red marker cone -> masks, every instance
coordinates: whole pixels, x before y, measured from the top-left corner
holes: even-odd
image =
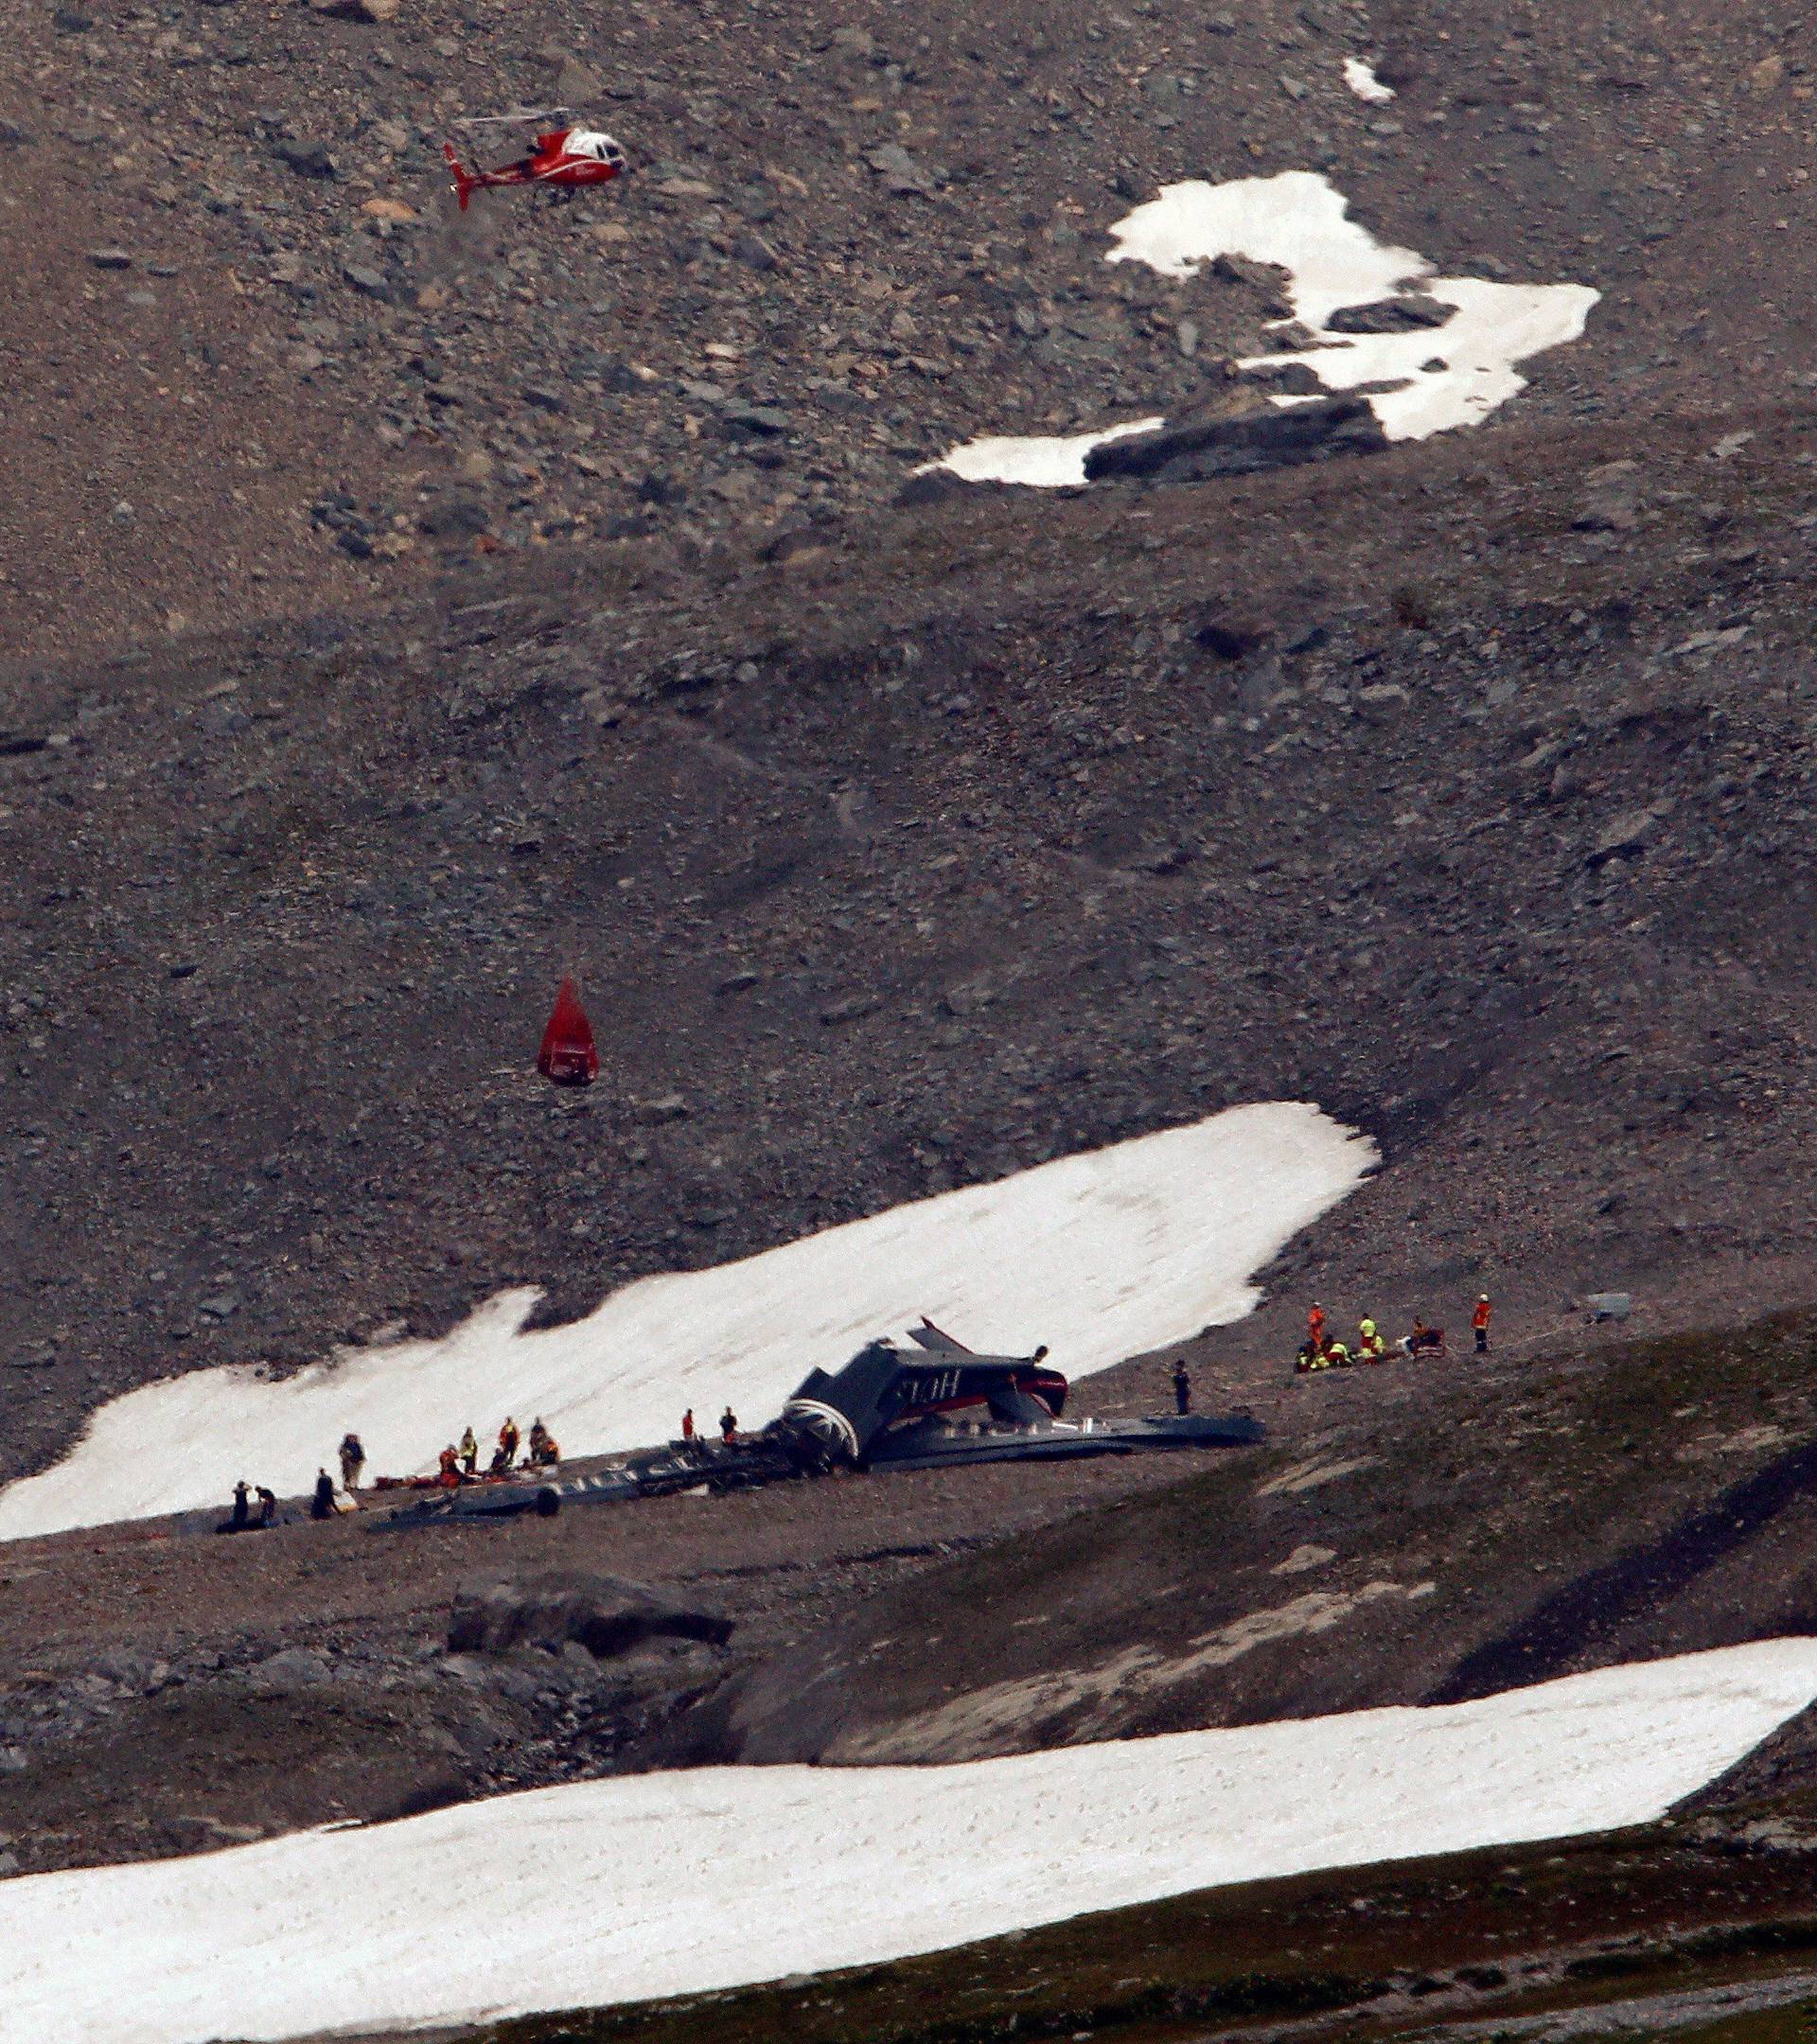
[[[566,977],[560,985],[553,1011],[544,1032],[537,1062],[537,1070],[556,1084],[586,1085],[597,1076],[601,1064],[589,1022],[581,1005],[573,979]]]

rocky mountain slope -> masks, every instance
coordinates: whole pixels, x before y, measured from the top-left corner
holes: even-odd
[[[1253,1099],[1309,1098],[1377,1139],[1382,1172],[1277,1262],[1252,1321],[1182,1342],[1206,1401],[1252,1404],[1271,1444],[1217,1465],[904,1477],[405,1542],[338,1524],[237,1542],[79,1534],[0,1556],[5,1871],[149,1855],[616,1767],[707,1757],[923,1758],[1445,1695],[1809,1625],[1814,775],[1808,585],[1817,516],[1808,64],[1792,21],[1727,8],[1258,0],[1252,5],[703,7],[33,0],[0,44],[0,1481],[54,1459],[100,1401],[163,1375],[228,1361],[287,1370],[346,1340],[437,1330],[504,1284],[538,1283],[559,1316],[639,1273],[715,1262],[890,1204]],[[1716,1827],[1486,1862],[1239,1896],[802,1994],[787,2018],[824,2035],[1179,2035],[1234,2022],[1413,2031],[1430,2007],[1512,2024],[1609,1990],[1582,1921],[1640,1941],[1649,1993],[1720,1957],[1795,1976],[1811,1729],[1795,1725],[1714,1796]],[[1109,228],[1165,183],[1323,171],[1364,224],[1454,275],[1596,290],[1585,336],[1526,363],[1530,387],[1480,429],[1236,478],[1119,477],[1060,493],[970,487],[912,471],[975,432],[1066,433],[1231,406],[1235,359],[1289,351],[1279,273],[1239,261],[1176,279],[1103,259]],[[614,1668],[551,1652],[452,1666],[446,1606],[477,1560],[606,1567],[734,1609],[732,1642]],[[515,146],[461,119],[562,100],[623,136],[633,176],[573,205],[506,196],[454,213],[437,152]],[[1490,1366],[1287,1377],[1304,1303],[1459,1323],[1479,1288],[1499,1302]],[[530,1066],[556,981],[580,974],[607,1066],[588,1095],[555,1095]],[[673,2015],[694,2035],[774,2034],[763,1995]],[[1584,1292],[1632,1290],[1640,1346],[1615,1350],[1581,1323]],[[1100,1411],[1155,1404],[1155,1357],[1093,1383]],[[597,2034],[662,2033],[648,2011],[589,2020]],[[1754,1946],[1672,1946],[1743,1922]],[[1352,58],[1397,95],[1358,97]]]
[[[0,312],[11,490],[0,514],[0,833],[22,908],[0,937],[9,1264],[0,1279],[6,1475],[43,1461],[100,1396],[193,1363],[301,1360],[348,1333],[437,1324],[501,1283],[538,1280],[567,1312],[635,1271],[717,1259],[899,1198],[1243,1099],[1306,1094],[1382,1137],[1390,1168],[1290,1274],[1411,1312],[1486,1279],[1534,1331],[1587,1285],[1631,1282],[1667,1322],[1798,1295],[1805,1122],[1807,371],[1779,307],[1801,273],[1803,61],[1775,26],[1708,7],[1665,32],[1649,15],[1344,5],[1035,16],[1012,6],[783,18],[755,6],[680,23],[661,12],[235,5],[30,9],[0,56],[0,201],[21,283]],[[1534,359],[1531,390],[1484,430],[1255,481],[1060,496],[959,490],[891,509],[913,466],[978,430],[1075,431],[1130,412],[1202,410],[1279,314],[1278,276],[1239,264],[1177,279],[1103,259],[1109,224],[1165,181],[1323,168],[1370,228],[1458,274],[1588,283],[1603,294],[1585,340]],[[459,117],[557,98],[610,121],[639,166],[624,184],[567,206],[511,193],[454,214],[435,151]],[[609,1084],[572,1113],[524,1069],[555,978],[579,967],[609,1038]],[[1361,57],[1399,96],[1371,103],[1345,82]]]
[[[1375,231],[1458,274],[1590,284],[1604,293],[1593,343],[1541,361],[1527,414],[1562,424],[1796,402],[1817,362],[1790,308],[1810,282],[1807,67],[1791,25],[1701,0],[1663,21],[1645,9],[1424,0],[1270,0],[1208,13],[1167,0],[1054,12],[1010,0],[782,9],[755,2],[688,10],[423,0],[379,9],[243,0],[109,7],[32,1],[0,52],[0,221],[17,283],[0,318],[9,491],[0,514],[0,633],[16,645],[101,644],[281,610],[364,608],[415,592],[441,560],[587,543],[616,531],[784,533],[891,496],[908,467],[979,431],[1072,431],[1191,402],[1261,337],[1268,291],[1209,273],[1181,283],[1100,260],[1110,222],[1169,180],[1324,169]],[[568,208],[505,198],[460,218],[448,209],[438,149],[462,119],[560,101],[619,132],[639,167],[625,186]],[[1348,87],[1343,64],[1371,57],[1399,97],[1372,104]],[[510,154],[510,131],[479,129],[471,148]]]
[[[332,1822],[379,1821],[441,1805],[645,1766],[663,1725],[740,1670],[793,1646],[901,1577],[1177,1474],[1149,1462],[1048,1469],[1036,1487],[1003,1470],[898,1476],[887,1484],[822,1484],[718,1499],[682,1498],[500,1524],[388,1532],[371,1513],[320,1526],[299,1512],[257,1537],[218,1540],[207,1515],[17,1543],[0,1552],[1,1873],[31,1873],[202,1850]],[[630,1578],[732,1623],[729,1642],[654,1638],[619,1647],[551,1636],[475,1643],[451,1622],[464,1592],[554,1573]]]
[[[394,1532],[362,1518],[217,1541],[206,1516],[17,1542],[0,1559],[0,1764],[13,1822],[0,1845],[24,1872],[190,1850],[333,1820],[368,1819],[603,1772],[724,1761],[933,1762],[1198,1727],[1467,1698],[1593,1667],[1804,1631],[1812,1626],[1812,1326],[1800,1315],[1750,1330],[1463,1366],[1405,1366],[1254,1383],[1268,1443],[1208,1455],[856,1476],[745,1493],[570,1510],[556,1519]],[[731,1638],[584,1646],[558,1635],[475,1647],[450,1609],[472,1584],[555,1572],[631,1578],[732,1623]],[[1729,1800],[1788,1808],[1812,1789],[1815,1724],[1789,1725],[1727,1785]],[[1088,1387],[1091,1406],[1154,1404],[1159,1374],[1132,1368]]]
[[[1401,1366],[1298,1381],[1291,1436],[1280,1447],[1109,1503],[1014,1542],[928,1568],[733,1683],[704,1709],[694,1735],[716,1757],[754,1761],[924,1762],[1392,1704],[1454,1702],[1596,1666],[1810,1630],[1815,1623],[1811,1326],[1800,1320],[1762,1326],[1740,1337],[1702,1336],[1433,1374]],[[1773,1780],[1809,1771],[1808,1733],[1783,1736]]]
[[[1810,1118],[1805,484],[1803,430],[1784,419],[1726,458],[1692,425],[1619,480],[1636,508],[1602,524],[1612,440],[1507,430],[1374,456],[1366,512],[1336,465],[1223,486],[1215,521],[1197,488],[1027,500],[991,491],[881,514],[787,563],[725,552],[695,570],[642,542],[379,619],[265,627],[7,677],[4,832],[23,907],[0,935],[12,1257],[7,1275],[6,1468],[42,1461],[99,1396],[204,1361],[297,1362],[385,1324],[429,1328],[506,1282],[537,1280],[568,1311],[635,1272],[721,1259],[897,1200],[1247,1099],[1311,1098],[1379,1138],[1386,1168],[1277,1274],[1277,1290],[1453,1320],[1480,1283],[1496,1291],[1509,1334],[1559,1331],[1573,1295],[1625,1284],[1660,1324],[1724,1317],[1800,1294]],[[579,969],[607,1048],[604,1083],[578,1100],[553,1095],[529,1069],[554,978]],[[1236,1337],[1281,1357],[1284,1321]]]

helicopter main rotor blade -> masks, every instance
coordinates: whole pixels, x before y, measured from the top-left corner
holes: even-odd
[[[450,124],[459,128],[467,128],[498,125],[520,125],[535,121],[554,118],[572,113],[572,109],[565,107],[556,107],[542,110],[523,110],[514,113],[492,116],[466,117],[454,121]]]

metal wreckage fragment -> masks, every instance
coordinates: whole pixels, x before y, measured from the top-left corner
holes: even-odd
[[[1254,1443],[1264,1437],[1263,1424],[1246,1414],[1155,1416],[1109,1422],[1063,1420],[1068,1383],[1045,1364],[1045,1347],[1027,1357],[977,1355],[925,1319],[911,1335],[915,1349],[900,1349],[885,1338],[871,1342],[837,1373],[812,1369],[774,1419],[755,1435],[678,1440],[590,1474],[554,1480],[455,1489],[408,1507],[383,1523],[392,1529],[459,1519],[508,1518],[530,1512],[551,1517],[569,1505],[623,1502],[695,1490],[724,1492],[842,1471],[919,1469],[987,1462],[1034,1462]]]

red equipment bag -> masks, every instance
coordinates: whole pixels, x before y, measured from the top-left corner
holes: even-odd
[[[561,984],[542,1038],[537,1061],[538,1071],[556,1084],[585,1085],[596,1078],[601,1065],[589,1021],[582,1008],[573,979],[566,977]]]

